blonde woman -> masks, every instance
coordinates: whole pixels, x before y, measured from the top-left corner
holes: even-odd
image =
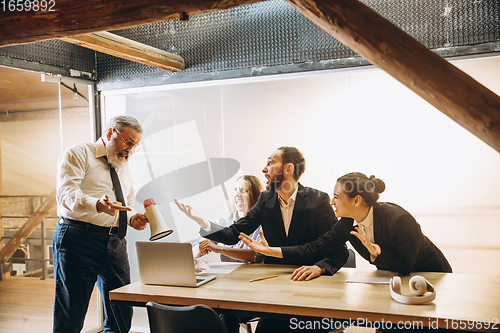
[[[233,213],[228,216],[224,216],[213,222],[223,227],[229,227],[241,218],[244,217],[257,201],[258,198],[263,189],[263,187],[259,179],[252,175],[245,175],[238,178],[235,183],[233,193]],[[220,243],[215,243],[204,238],[202,241],[193,245],[193,256],[198,257],[204,255],[210,252],[221,253],[221,261],[234,261],[230,258],[240,261],[249,262],[254,262],[254,252],[241,241],[233,245],[227,245]],[[190,218],[196,222],[206,220],[201,214],[190,206],[175,200],[175,202],[181,211],[185,213]],[[259,228],[248,237],[256,241],[260,240]]]

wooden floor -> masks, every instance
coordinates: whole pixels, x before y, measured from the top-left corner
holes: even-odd
[[[52,316],[54,293],[54,279],[42,280],[38,278],[24,277],[14,277],[0,282],[0,333],[14,332],[31,333],[39,333],[52,332]],[[83,331],[84,332],[98,326],[97,305],[96,291],[94,291]]]

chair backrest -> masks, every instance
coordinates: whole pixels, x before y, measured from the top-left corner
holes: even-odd
[[[164,305],[153,302],[146,303],[151,333],[227,333],[227,330],[216,312],[209,307],[204,305],[199,305],[179,307]]]
[[[352,249],[348,249],[349,254],[347,262],[345,263],[343,267],[350,267],[355,268],[356,266],[356,259],[354,251]]]

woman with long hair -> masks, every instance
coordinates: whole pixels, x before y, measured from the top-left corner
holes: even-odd
[[[215,223],[223,227],[228,227],[246,215],[256,202],[260,194],[263,190],[263,186],[258,178],[252,175],[243,175],[238,178],[235,183],[233,193],[233,211],[230,215],[219,218]],[[254,252],[251,250],[241,241],[234,245],[227,245],[220,243],[217,244],[204,238],[203,240],[193,245],[193,253],[196,258],[211,252],[221,253],[221,261],[232,261],[231,258],[241,261],[250,262],[254,262]],[[181,211],[183,211],[187,216],[195,221],[200,220],[204,221],[205,219],[201,214],[190,206],[175,200],[175,202]],[[260,240],[259,228],[248,237],[256,241]]]

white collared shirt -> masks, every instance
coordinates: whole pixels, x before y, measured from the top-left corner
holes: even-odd
[[[295,203],[298,189],[298,186],[296,189],[288,200],[288,201],[287,205],[278,193],[278,195],[283,222],[286,234],[288,237],[288,233],[292,218]]]
[[[368,237],[371,243],[376,243],[374,242],[373,223],[373,207],[372,205],[368,214],[364,220],[360,222],[355,224],[359,226],[361,230],[365,231],[364,232]]]
[[[57,215],[105,227],[118,226],[118,214],[111,216],[105,213],[98,213],[96,207],[97,201],[106,193],[112,201],[117,201],[113,188],[109,166],[103,158],[106,154],[106,149],[101,138],[94,143],[89,143],[74,145],[64,152],[59,158],[57,166]],[[128,207],[133,208],[134,198],[134,184],[128,164],[117,171],[125,201]],[[132,210],[127,213],[128,221],[136,212]]]

